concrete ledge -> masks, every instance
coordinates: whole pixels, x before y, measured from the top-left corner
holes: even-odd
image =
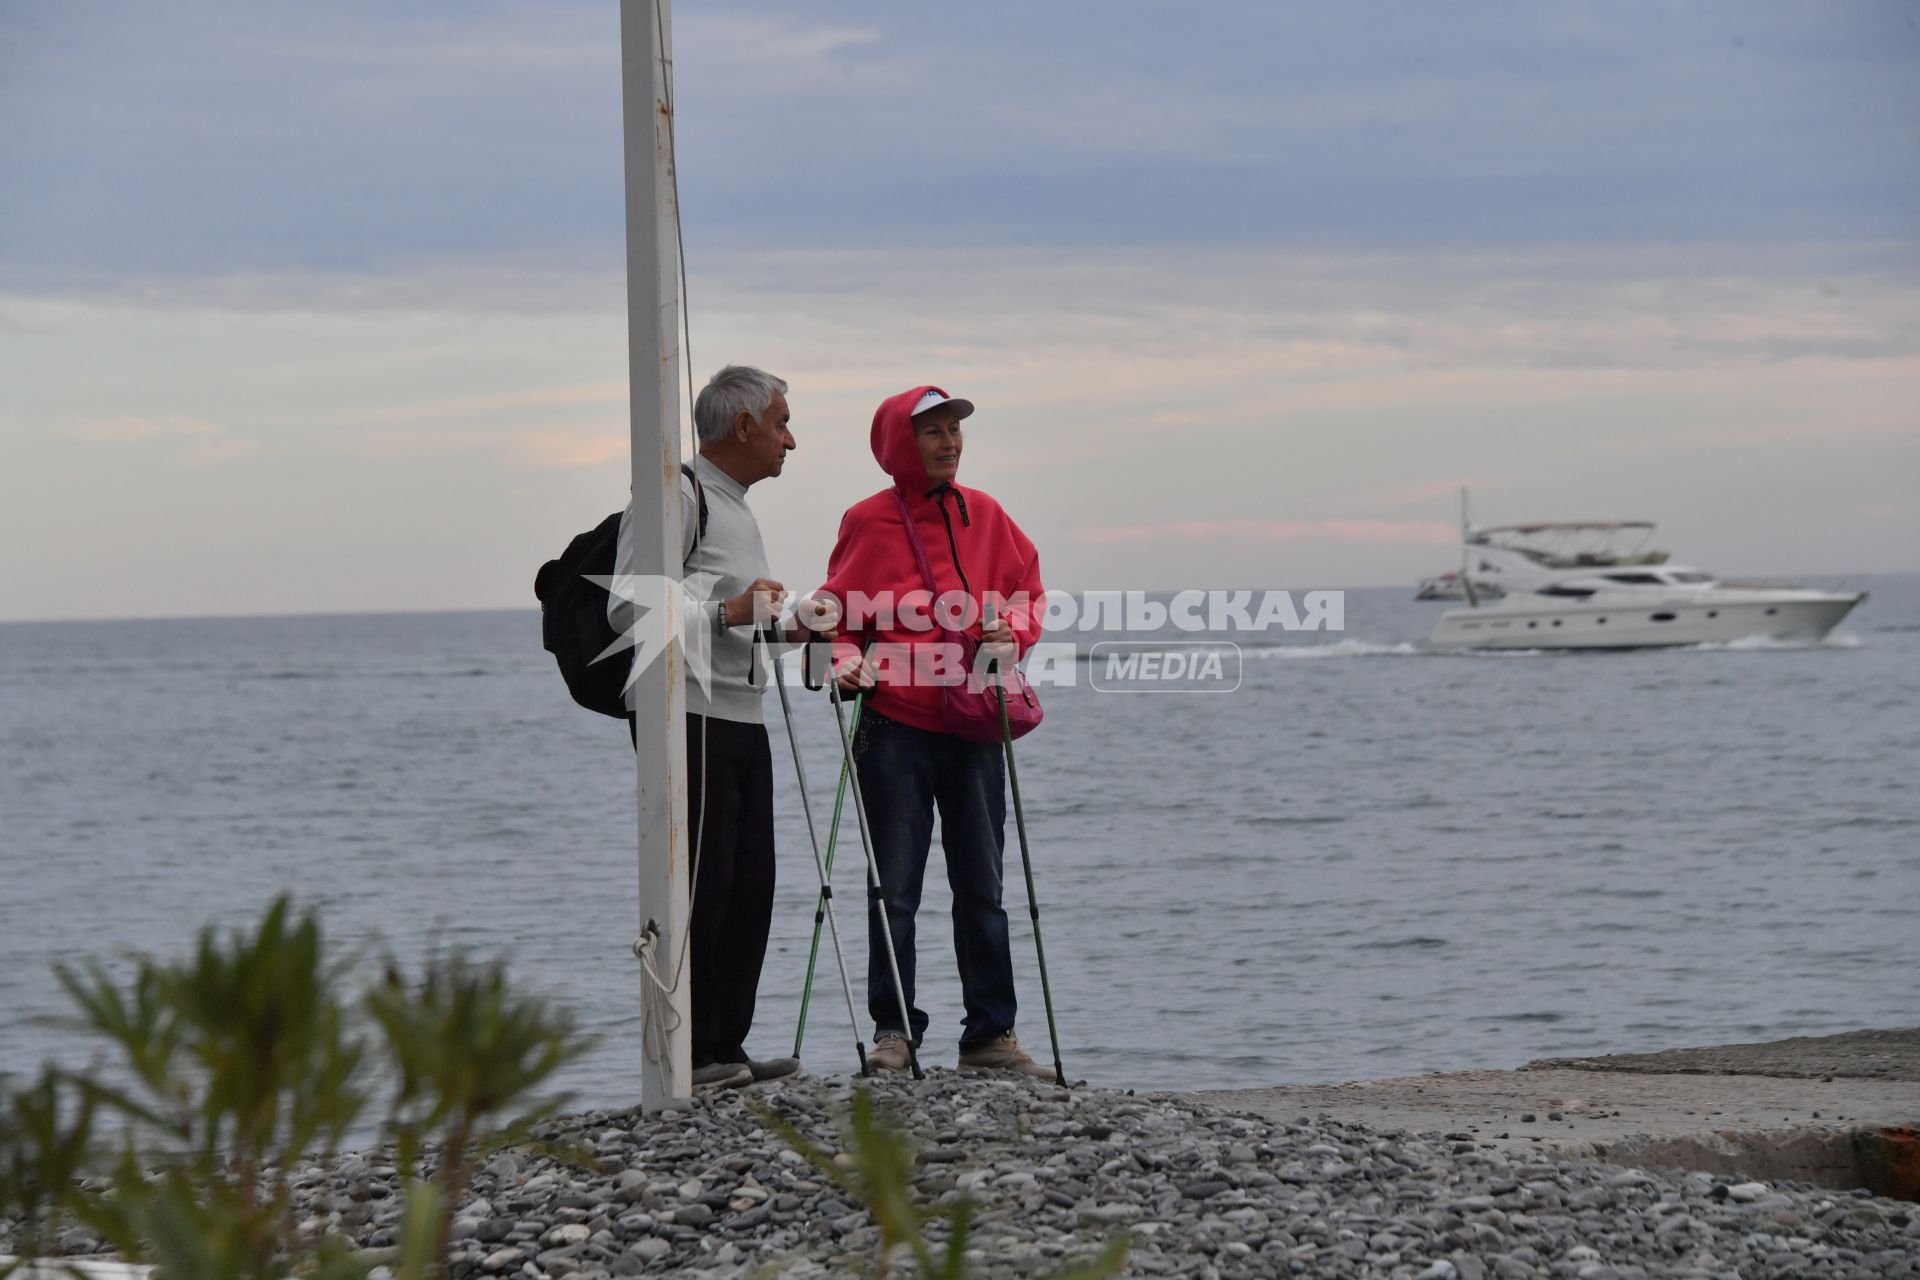
[[[1855,1136],[1855,1158],[1862,1185],[1880,1195],[1912,1201],[1920,1201],[1920,1133],[1909,1127],[1882,1130]]]
[[[1835,1189],[1864,1188],[1883,1197],[1920,1202],[1920,1138],[1907,1128],[1866,1129],[1803,1129],[1752,1133],[1722,1132],[1702,1137],[1639,1137],[1626,1139],[1594,1154],[1612,1163],[1649,1167],[1666,1167],[1769,1180],[1789,1179]]]
[[[1516,1071],[1472,1071],[1333,1085],[1301,1085],[1196,1094],[1201,1100],[1283,1121],[1308,1113],[1379,1128],[1442,1133],[1459,1142],[1519,1155],[1532,1151],[1639,1166],[1693,1169],[1729,1176],[1806,1182],[1837,1189],[1865,1186],[1881,1195],[1920,1200],[1920,1142],[1912,1134],[1920,1119],[1920,1028],[1754,1045],[1537,1064]]]
[[[62,1259],[39,1262],[13,1273],[8,1280],[69,1280],[76,1275],[86,1277],[90,1280],[147,1280],[153,1269],[149,1267],[115,1262],[98,1262]],[[0,1256],[0,1268],[18,1260],[10,1257]]]
[[[1527,1069],[1565,1069],[1620,1073],[1759,1075],[1787,1078],[1843,1078],[1920,1082],[1920,1028],[1864,1030],[1820,1037],[1797,1037],[1776,1041],[1666,1050],[1652,1053],[1606,1055],[1598,1057],[1542,1060],[1527,1064]]]

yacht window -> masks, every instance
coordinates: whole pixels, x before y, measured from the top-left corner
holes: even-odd
[[[1596,619],[1597,625],[1605,625],[1607,621],[1607,617],[1601,616]]]
[[[1675,621],[1676,615],[1671,612],[1657,612],[1650,615],[1650,619],[1655,622],[1665,623]]]
[[[1552,584],[1540,589],[1538,593],[1542,595],[1582,599],[1589,597],[1593,594],[1593,590],[1589,588],[1580,588],[1556,584]]]
[[[1535,621],[1529,621],[1527,625],[1531,629],[1537,628],[1539,622]]]
[[[1616,573],[1605,575],[1609,581],[1638,585],[1665,585],[1663,579],[1655,573]]]
[[[1765,610],[1765,614],[1768,616],[1773,616],[1778,613],[1778,609],[1775,607],[1770,607]]]
[[[1562,625],[1562,621],[1558,619],[1554,619],[1551,624],[1554,627],[1559,627]]]
[[[1718,610],[1709,610],[1706,614],[1707,618],[1712,619],[1718,617]]]

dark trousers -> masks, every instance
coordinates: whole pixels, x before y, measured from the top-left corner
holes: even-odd
[[[914,1043],[923,1039],[929,1017],[915,1005],[915,925],[937,808],[953,905],[954,944],[965,1009],[961,1048],[972,1048],[1014,1027],[1017,1008],[1011,965],[1008,921],[1002,902],[1005,805],[1003,757],[999,743],[978,743],[893,722],[867,708],[862,710],[855,755]],[[868,1008],[878,1030],[905,1031],[886,953],[880,911],[869,906]]]
[[[775,883],[772,765],[769,739],[764,725],[687,715],[689,855],[696,858],[688,958],[692,1020],[692,1066],[746,1061],[744,1043],[752,1024],[759,980],[768,942]],[[703,780],[705,785],[704,819],[700,809]],[[702,732],[705,736],[704,773],[702,761]]]

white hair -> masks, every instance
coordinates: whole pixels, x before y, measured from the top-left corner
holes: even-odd
[[[693,414],[698,440],[704,443],[724,439],[730,434],[734,421],[741,412],[748,413],[757,420],[766,412],[776,394],[785,394],[789,386],[785,381],[752,366],[727,365],[713,375],[696,399]]]

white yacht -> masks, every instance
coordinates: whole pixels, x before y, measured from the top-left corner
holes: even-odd
[[[1537,523],[1465,530],[1462,578],[1469,598],[1480,606],[1447,610],[1433,628],[1429,645],[1457,649],[1618,649],[1728,642],[1745,639],[1816,640],[1830,632],[1867,595],[1727,582],[1701,570],[1669,562],[1666,552],[1648,549],[1655,527],[1650,521]],[[1487,587],[1503,593],[1492,604]]]

